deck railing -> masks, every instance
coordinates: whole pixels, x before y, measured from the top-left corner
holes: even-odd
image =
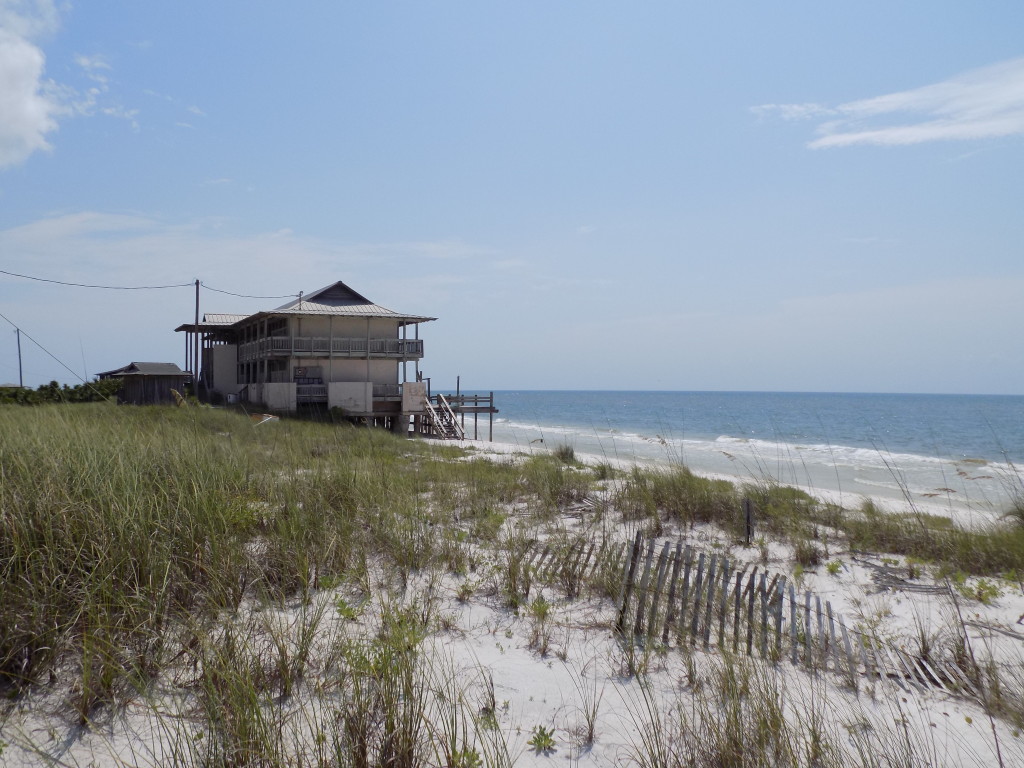
[[[247,362],[257,359],[274,356],[307,356],[373,358],[418,359],[423,357],[423,341],[418,339],[373,338],[337,338],[306,336],[275,336],[244,343],[238,346],[238,362]]]

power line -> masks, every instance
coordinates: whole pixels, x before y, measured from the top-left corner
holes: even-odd
[[[109,400],[110,398],[105,396],[89,382],[87,381],[52,353],[44,347],[23,329],[22,329],[0,311],[0,318],[6,321],[23,335],[31,341],[49,356],[84,384],[105,399]]]
[[[200,283],[203,288],[211,291],[236,297],[262,299],[274,299],[293,298],[298,297],[298,294],[293,294],[274,296],[258,296],[241,294],[211,287],[204,283]]]
[[[111,290],[154,290],[187,287],[192,287],[194,282],[164,285],[130,286],[117,286],[94,284],[87,284],[51,279],[11,272],[6,270],[0,270],[0,274],[47,283],[67,286]],[[240,298],[273,299],[295,298],[299,294],[293,294],[266,296],[242,294],[212,287],[202,282],[201,286],[207,290]]]
[[[0,270],[0,274],[3,274],[20,278],[55,284],[76,287],[115,290],[147,290],[164,289],[186,287],[191,287],[194,283],[188,283],[168,285],[146,286],[114,286],[76,283],[38,277],[15,273],[3,270]]]

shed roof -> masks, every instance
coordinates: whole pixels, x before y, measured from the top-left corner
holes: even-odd
[[[173,363],[147,362],[132,362],[124,367],[96,374],[101,378],[136,375],[147,376],[168,376],[185,377],[189,374],[181,370],[177,364]]]

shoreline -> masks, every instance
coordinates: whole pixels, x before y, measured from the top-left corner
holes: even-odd
[[[888,494],[826,488],[806,483],[788,481],[770,477],[710,470],[691,466],[687,463],[639,456],[628,459],[579,450],[573,446],[576,459],[587,466],[607,464],[619,470],[628,471],[634,467],[661,469],[684,466],[696,475],[709,479],[726,481],[738,486],[767,480],[798,489],[827,504],[833,504],[848,510],[857,509],[869,501],[886,514],[922,514],[946,518],[967,529],[998,523],[1005,513],[990,503],[985,506],[949,496],[939,501],[926,498],[910,498]],[[526,443],[467,439],[459,441],[430,439],[433,444],[455,444],[481,454],[490,454],[496,456],[551,454],[558,445],[572,445],[569,441],[549,444],[543,439]]]

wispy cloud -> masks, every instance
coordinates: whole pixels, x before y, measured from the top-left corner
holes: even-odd
[[[787,120],[818,120],[817,137],[807,145],[812,148],[842,147],[861,144],[891,146],[916,144],[933,141],[974,140],[1024,134],[1024,57],[963,73],[943,81],[913,89],[831,106],[813,103],[797,104],[767,104],[753,107],[751,111],[762,117],[777,116]]]
[[[122,105],[111,93],[111,65],[103,55],[77,54],[73,60],[88,83],[80,89],[66,83],[58,83],[45,76],[46,56],[37,41],[52,34],[59,27],[60,15],[57,4],[50,0],[0,0],[0,169],[20,164],[36,152],[51,150],[49,137],[58,130],[60,119],[77,116],[104,116],[127,121],[134,130],[139,130],[138,111]]]
[[[42,51],[34,42],[34,38],[50,32],[56,27],[57,17],[53,2],[34,2],[16,3],[0,2],[0,117],[0,168],[16,165],[22,162],[35,152],[51,148],[46,136],[58,128],[57,116],[63,111],[51,82],[44,79],[45,57]]]
[[[108,82],[108,77],[102,72],[105,70],[111,70],[111,66],[103,56],[96,55],[90,56],[78,54],[75,58],[76,63],[88,76],[97,81],[104,83]]]

